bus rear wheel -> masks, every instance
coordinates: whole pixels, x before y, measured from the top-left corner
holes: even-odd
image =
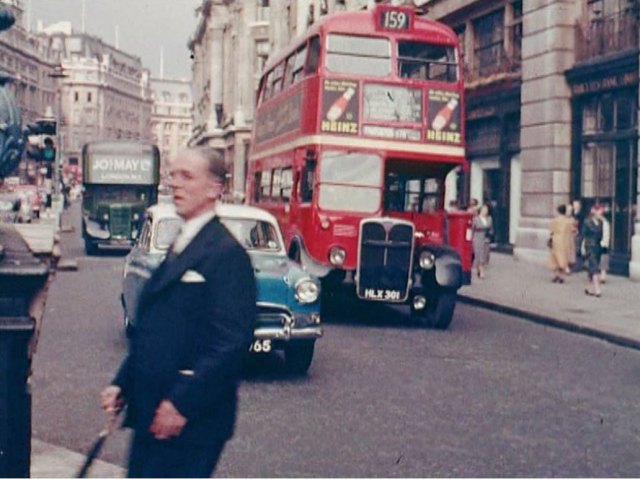
[[[437,296],[427,301],[426,307],[421,310],[416,310],[412,307],[411,312],[411,316],[419,325],[430,328],[444,330],[448,329],[452,321],[456,303],[457,295],[456,291],[441,291]]]

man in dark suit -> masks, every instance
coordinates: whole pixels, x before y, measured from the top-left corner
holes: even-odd
[[[211,149],[197,148],[180,151],[170,170],[176,210],[186,221],[166,259],[148,280],[141,294],[137,314],[137,323],[131,339],[128,353],[111,385],[102,392],[102,405],[108,412],[127,406],[125,425],[133,428],[128,472],[130,477],[209,477],[213,472],[225,443],[233,434],[237,404],[237,383],[240,370],[251,340],[256,312],[256,289],[252,266],[246,252],[215,216],[215,204],[222,192],[225,170],[224,159]]]

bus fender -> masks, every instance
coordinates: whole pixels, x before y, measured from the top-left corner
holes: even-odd
[[[435,258],[433,270],[435,282],[438,286],[450,289],[458,289],[462,284],[462,266],[460,257],[456,250],[450,247],[444,246],[429,245],[418,250],[416,256],[416,265],[418,259],[423,251],[428,251],[432,253]],[[425,278],[423,273],[423,280]]]
[[[96,239],[110,239],[110,233],[108,229],[102,229],[99,223],[89,219],[83,216],[83,231],[85,234],[85,236]]]
[[[328,275],[332,268],[316,262],[307,252],[302,239],[297,236],[292,239],[289,251],[291,252],[293,248],[297,248],[299,255],[299,260],[303,269],[312,275],[318,278],[322,278]]]
[[[436,282],[439,286],[449,288],[457,289],[461,287],[462,283],[462,267],[460,259],[458,255],[447,252],[447,253],[437,256],[435,262],[435,276]]]

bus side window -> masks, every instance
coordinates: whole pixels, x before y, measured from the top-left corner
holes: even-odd
[[[295,83],[301,80],[303,76],[303,72],[306,58],[306,45],[300,49],[296,52],[296,56],[293,68],[293,72],[292,83],[296,84]]]
[[[292,168],[283,168],[281,175],[281,187],[280,192],[281,198],[284,202],[288,203],[290,199],[291,195],[293,182],[292,173]]]
[[[271,171],[267,170],[262,172],[261,176],[260,189],[259,199],[264,200],[268,200],[271,195]]]
[[[318,68],[320,60],[320,56],[321,48],[320,39],[318,36],[314,36],[310,41],[307,62],[305,69],[305,76],[310,75],[317,73]]]
[[[262,76],[259,86],[257,97],[257,103],[260,104],[265,100],[265,96],[267,87],[266,76]]]
[[[284,71],[284,65],[281,61],[274,69],[274,73],[273,75],[271,92],[273,96],[282,91],[282,83]]]
[[[261,183],[261,172],[256,172],[254,176],[253,193],[254,202],[255,200],[257,203],[260,199]]]
[[[272,190],[271,199],[275,201],[281,201],[280,192],[281,194],[281,169],[273,169],[272,172]]]
[[[309,202],[312,200],[314,185],[314,177],[316,165],[316,160],[306,160],[305,167],[302,173],[302,176],[300,184],[300,202]]]
[[[284,89],[293,84],[294,65],[295,63],[296,53],[294,52],[286,59],[285,68]]]
[[[270,71],[267,75],[265,82],[264,90],[263,95],[263,100],[267,100],[272,97],[272,88],[274,73],[273,71]]]

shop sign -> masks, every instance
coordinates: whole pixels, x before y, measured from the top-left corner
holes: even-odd
[[[638,83],[639,78],[638,71],[633,71],[591,80],[574,84],[572,86],[572,94],[577,95],[588,94],[610,89],[633,85]]]

